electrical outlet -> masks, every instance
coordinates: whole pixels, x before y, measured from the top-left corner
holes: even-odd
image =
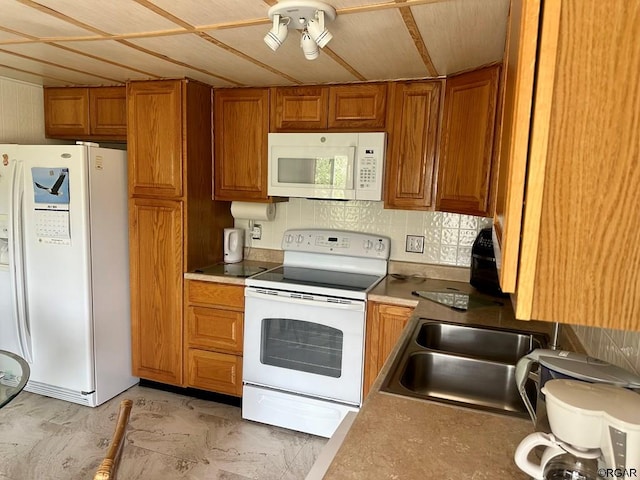
[[[258,240],[262,239],[261,238],[261,225],[254,225],[251,231],[251,239]]]
[[[405,251],[415,253],[424,253],[424,236],[410,235],[406,235],[406,246]]]

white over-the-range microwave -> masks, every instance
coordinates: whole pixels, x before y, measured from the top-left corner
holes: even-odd
[[[348,200],[382,200],[386,137],[385,132],[357,133],[270,133],[268,137],[268,195],[274,196]]]

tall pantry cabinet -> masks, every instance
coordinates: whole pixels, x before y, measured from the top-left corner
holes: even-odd
[[[228,202],[214,202],[212,188],[212,88],[190,79],[154,81],[134,81],[127,84],[129,183],[130,271],[133,358],[133,373],[141,378],[176,385],[183,385],[183,272],[222,260],[222,229],[233,224]]]

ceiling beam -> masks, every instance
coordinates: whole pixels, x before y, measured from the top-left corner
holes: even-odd
[[[302,84],[303,82],[260,61],[224,43],[205,32],[197,31],[196,34],[204,40],[218,47],[257,66],[262,68],[295,84]],[[147,0],[134,0],[135,2],[159,15],[168,20],[177,24],[186,30],[195,31],[194,27],[182,19],[177,17]]]
[[[33,57],[19,53],[6,50],[0,48],[0,52],[6,54],[11,55],[27,60],[36,62],[74,72],[102,79],[114,83],[123,83],[122,80],[111,78],[101,75],[70,67],[52,62],[45,60]]]
[[[236,86],[243,86],[242,83],[195,66],[180,61],[129,42],[119,36],[111,35],[90,25],[86,24],[38,3],[32,0],[16,0],[25,5],[84,29],[100,35],[100,37],[92,39],[99,40],[109,39],[117,41],[126,46],[137,50],[141,52],[182,67],[188,68],[218,79]],[[44,38],[39,40],[43,43],[70,41],[67,39],[59,39],[57,40]],[[74,70],[70,67],[62,67],[71,70]],[[6,43],[0,42],[0,46]],[[27,43],[25,42],[13,42],[16,43]]]
[[[409,2],[406,0],[395,0],[398,5],[400,3],[399,12],[418,52],[430,75],[434,77],[438,77],[438,73],[433,63],[428,50],[414,17],[410,6],[406,6]]]
[[[27,70],[21,69],[14,66],[4,65],[6,64],[0,64],[0,67],[27,74],[36,77],[41,78],[47,78],[63,84],[73,84],[74,82],[67,80],[55,77],[39,72],[34,72]]]
[[[110,34],[97,30],[90,26],[41,5],[31,0],[16,0],[22,3],[88,30],[98,34],[96,35],[53,37],[45,37],[38,40],[0,40],[0,45],[41,42],[62,42],[85,41],[116,40],[131,39],[189,34],[214,30],[231,29],[259,25],[268,25],[272,23],[266,16],[262,18],[195,26],[188,28],[183,28],[121,34]],[[377,4],[348,7],[336,9],[337,16],[392,9],[401,9],[416,6],[444,2],[449,0],[405,0],[400,3],[393,1]],[[267,3],[271,0],[263,0]]]

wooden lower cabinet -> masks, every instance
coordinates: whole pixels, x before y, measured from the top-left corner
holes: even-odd
[[[130,264],[133,372],[136,376],[168,384],[182,385],[182,284],[183,280],[182,257],[182,202],[165,200],[133,198],[130,202]]]
[[[242,361],[244,306],[244,286],[192,280],[186,280],[185,285],[185,297],[186,301],[185,314],[186,321],[185,330],[185,378],[186,386],[234,396],[242,396]]]
[[[396,344],[414,309],[410,307],[368,301],[367,310],[365,351],[363,397],[365,398],[392,350]]]

